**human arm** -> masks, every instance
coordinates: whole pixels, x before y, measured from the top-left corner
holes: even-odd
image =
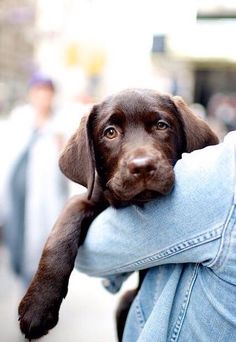
[[[90,227],[85,243],[79,250],[77,261],[77,266],[79,270],[93,276],[99,276],[103,277],[138,270],[169,263],[183,263],[190,262],[211,265],[218,259],[223,233],[235,199],[236,132],[232,132],[225,139],[223,143],[184,155],[182,159],[176,164],[175,170],[176,180],[174,190],[168,196],[159,198],[146,204],[143,208],[132,206],[122,209],[109,208],[97,217]]]

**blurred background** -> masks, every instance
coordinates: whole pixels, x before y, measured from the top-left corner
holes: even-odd
[[[81,117],[91,105],[110,93],[129,87],[146,87],[182,96],[194,111],[206,119],[222,139],[228,131],[236,129],[236,4],[234,0],[194,0],[166,1],[141,0],[0,0],[0,228],[0,318],[1,342],[24,341],[18,330],[17,315],[17,305],[35,269],[41,249],[49,231],[63,204],[70,195],[82,191],[80,187],[67,182],[59,173],[57,166],[58,154],[68,138],[78,125]],[[89,278],[74,271],[70,283],[69,293],[61,309],[60,323],[43,341],[115,342],[114,311],[120,295],[111,295],[104,290],[99,280]],[[136,278],[131,276],[124,288],[131,288],[136,282]]]

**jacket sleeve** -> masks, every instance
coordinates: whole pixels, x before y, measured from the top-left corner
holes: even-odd
[[[205,265],[212,265],[218,256],[223,237],[223,232],[232,208],[235,202],[235,179],[236,173],[235,169],[236,157],[236,131],[227,135],[223,143],[186,154],[178,162],[175,167],[176,182],[173,191],[167,196],[158,198],[148,203],[142,208],[133,205],[126,208],[119,209],[109,208],[102,213],[95,219],[90,228],[84,245],[79,249],[76,266],[81,271],[93,276],[106,277],[110,275],[124,274],[134,271],[164,264],[177,263],[201,263]]]

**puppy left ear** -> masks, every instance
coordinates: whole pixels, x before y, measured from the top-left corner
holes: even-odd
[[[59,159],[59,166],[62,172],[66,177],[75,182],[87,187],[88,191],[88,197],[90,200],[93,191],[95,180],[95,158],[93,141],[92,132],[92,122],[94,118],[96,110],[96,106],[94,106],[89,114],[82,117],[79,127],[69,140]]]
[[[183,100],[180,96],[174,96],[173,99],[175,105],[183,120],[185,134],[186,136],[186,152],[191,152],[191,151],[203,148],[209,145],[214,145],[219,143],[219,139],[206,122],[192,112],[192,111],[188,106]]]

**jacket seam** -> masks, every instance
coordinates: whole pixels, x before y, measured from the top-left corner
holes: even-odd
[[[146,320],[145,320],[143,312],[141,307],[140,302],[139,296],[137,296],[137,300],[136,302],[135,309],[137,320],[142,331],[143,327],[144,328]]]
[[[234,170],[234,204],[236,204],[236,159],[235,157]],[[236,156],[236,144],[234,144],[234,156]]]
[[[209,264],[205,265],[210,268],[219,269],[223,264],[225,260],[227,252],[226,252],[221,261],[220,259],[224,250],[224,253],[227,249],[228,250],[230,243],[230,238],[229,241],[226,239],[226,235],[227,233],[230,235],[232,231],[233,228],[233,223],[231,228],[230,226],[231,222],[231,221],[233,218],[234,213],[236,206],[235,204],[232,204],[231,208],[228,215],[227,216],[225,222],[223,226],[222,237],[220,245],[215,258]],[[229,233],[228,231],[228,227],[230,228]]]
[[[222,231],[223,226],[220,226],[212,230],[204,233],[203,233],[192,238],[187,240],[182,241],[169,247],[162,250],[157,253],[147,257],[141,259],[137,261],[132,262],[121,267],[110,269],[104,271],[92,272],[88,272],[92,276],[96,276],[103,277],[108,275],[122,273],[126,272],[130,272],[130,267],[138,267],[143,265],[147,266],[152,263],[158,260],[164,260],[174,255],[176,255],[182,252],[190,249],[204,244],[210,241],[213,241],[221,237]],[[79,270],[86,272],[86,267],[84,270],[81,266]]]
[[[193,286],[195,282],[198,273],[199,265],[200,264],[196,264],[194,268],[194,271],[191,278],[187,291],[186,291],[184,300],[181,307],[181,310],[178,316],[177,320],[173,329],[173,332],[170,339],[170,342],[175,342],[178,340],[179,336],[186,314],[190,299],[192,291]]]
[[[206,266],[210,268],[218,269],[222,266],[225,260],[227,252],[225,255],[222,259],[221,261],[220,258],[224,250],[224,246],[226,246],[227,242],[225,238],[226,236],[227,229],[233,216],[235,208],[236,208],[236,172],[234,172],[233,198],[233,202],[230,210],[227,216],[223,227],[222,238],[218,251],[215,258]],[[234,148],[234,152],[236,153],[236,143],[233,148]],[[234,163],[234,171],[236,171],[236,163]],[[229,247],[229,242],[227,248],[228,249]]]

